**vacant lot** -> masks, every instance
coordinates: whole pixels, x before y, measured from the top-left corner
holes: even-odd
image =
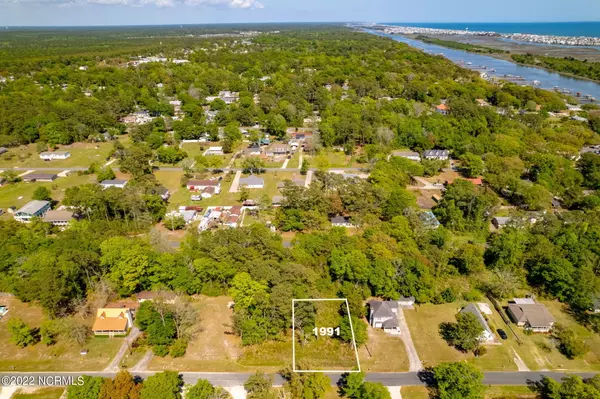
[[[486,399],[499,399],[501,398],[508,399],[535,398],[536,396],[527,386],[493,386],[488,388],[485,395]],[[429,399],[429,391],[426,387],[408,386],[401,388],[401,394],[403,399]]]
[[[35,144],[12,148],[6,153],[0,156],[0,167],[55,167],[59,168],[63,167],[67,168],[72,167],[87,167],[93,162],[97,162],[103,164],[107,162],[108,155],[113,146],[112,142],[105,142],[101,143],[74,143],[70,145],[61,146],[55,151],[67,151],[72,154],[67,160],[59,160],[45,161],[40,158]]]
[[[8,306],[9,312],[0,322],[0,347],[0,370],[5,371],[90,371],[103,369],[116,353],[121,345],[123,338],[92,337],[82,348],[76,344],[62,340],[51,346],[47,346],[41,343],[21,349],[10,342],[10,334],[7,328],[7,321],[14,317],[20,318],[32,328],[38,328],[45,318],[42,309],[33,304],[26,304],[11,296],[2,296],[0,300],[0,304]],[[83,348],[89,351],[87,355],[83,356],[79,353]],[[94,319],[90,318],[85,321],[91,326]]]
[[[216,372],[237,371],[247,370],[237,364],[237,360],[241,353],[241,339],[232,333],[231,326],[232,322],[231,317],[233,312],[227,308],[231,298],[223,296],[219,297],[213,297],[199,296],[195,304],[199,313],[199,319],[197,332],[192,339],[184,356],[179,358],[172,358],[168,356],[164,358],[154,356],[148,368],[154,370],[161,370],[166,369],[184,371],[212,371]]]
[[[466,361],[486,370],[493,371],[516,371],[517,368],[513,360],[514,356],[506,345],[494,345],[486,346],[488,351],[484,356],[477,358],[471,353],[463,353],[448,345],[439,334],[439,325],[444,322],[455,322],[455,316],[466,303],[454,303],[439,305],[427,304],[419,305],[415,312],[405,312],[405,316],[418,353],[425,367],[434,366],[442,362]]]

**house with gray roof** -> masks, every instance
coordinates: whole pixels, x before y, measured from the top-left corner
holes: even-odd
[[[25,182],[35,182],[40,181],[47,182],[51,182],[57,179],[58,175],[57,174],[49,173],[30,173],[28,174],[23,176],[22,179]]]
[[[528,301],[522,301],[518,298],[514,298],[513,303],[508,303],[508,313],[511,318],[517,325],[517,326],[534,332],[547,333],[551,331],[554,325],[556,320],[543,304],[536,303],[532,300]]]
[[[494,335],[487,321],[482,314],[479,308],[475,304],[471,303],[462,309],[459,313],[464,314],[469,313],[474,315],[477,319],[479,323],[483,328],[484,330],[479,337],[480,343],[489,343],[494,341]]]
[[[247,176],[249,177],[239,179],[239,186],[241,187],[245,187],[249,189],[260,189],[264,188],[264,179],[256,176],[254,175]]]
[[[330,220],[332,226],[337,227],[343,227],[350,228],[355,227],[352,223],[350,217],[338,215],[337,216],[331,217]]]
[[[393,151],[390,156],[396,157],[400,157],[415,161],[419,161],[421,160],[421,156],[418,152],[410,151]]]
[[[423,157],[424,159],[433,160],[448,160],[449,158],[449,151],[447,150],[427,150],[423,152]]]
[[[25,223],[29,223],[33,217],[43,217],[50,209],[51,205],[49,201],[33,200],[28,203],[14,213],[14,219],[20,222]]]
[[[398,301],[386,301],[372,300],[368,302],[369,306],[369,324],[374,328],[382,328],[386,332],[394,334],[399,334],[399,327],[397,315],[399,306]]]
[[[104,189],[112,187],[120,188],[124,188],[126,186],[127,182],[126,180],[115,179],[113,180],[105,180],[100,183],[100,184]]]

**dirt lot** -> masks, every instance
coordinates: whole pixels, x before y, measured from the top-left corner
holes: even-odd
[[[218,297],[199,296],[195,304],[199,312],[198,330],[189,344],[186,354],[180,358],[165,357],[165,358],[154,357],[149,365],[150,370],[174,369],[182,371],[241,371],[237,361],[241,353],[241,340],[231,332],[231,317],[233,313],[227,306],[232,299],[224,296]]]

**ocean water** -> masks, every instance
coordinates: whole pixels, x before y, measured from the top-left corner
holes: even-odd
[[[488,31],[500,33],[523,33],[544,35],[567,36],[577,36],[600,37],[600,21],[595,22],[567,22],[535,23],[437,23],[403,23],[399,22],[387,23],[381,23],[386,25],[407,26],[441,29],[463,30],[467,28],[472,31]]]

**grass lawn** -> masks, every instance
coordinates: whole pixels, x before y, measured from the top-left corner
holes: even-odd
[[[401,388],[401,393],[402,399],[429,399],[429,392],[427,388],[422,386],[405,386]]]
[[[513,327],[523,342],[523,346],[515,345],[515,349],[531,370],[542,370],[547,369],[577,371],[600,371],[600,335],[594,333],[577,323],[575,319],[565,312],[564,305],[556,301],[538,301],[544,304],[556,319],[558,324],[561,324],[567,327],[586,342],[590,350],[583,358],[570,360],[568,359],[557,350],[549,335],[545,334],[541,334],[525,335],[521,329]],[[549,352],[546,349],[551,348]]]
[[[0,322],[0,342],[4,343],[0,347],[0,371],[47,371],[51,370],[60,371],[87,371],[102,370],[114,356],[123,342],[123,338],[118,338],[92,337],[82,348],[73,343],[59,340],[55,345],[49,346],[40,343],[21,349],[10,342],[10,334],[7,328],[7,321],[14,316],[20,318],[31,327],[39,327],[45,318],[41,308],[33,304],[26,304],[13,297],[2,297],[1,303],[8,306],[9,312]],[[80,355],[81,349],[88,349],[88,354],[84,356]],[[85,322],[91,326],[93,319],[89,318]]]
[[[513,360],[514,356],[506,345],[486,345],[487,353],[478,359],[471,353],[463,353],[448,345],[439,334],[439,325],[444,322],[454,322],[456,313],[467,303],[463,302],[439,305],[427,304],[419,305],[415,311],[408,311],[404,312],[410,331],[418,353],[425,367],[434,366],[442,362],[466,361],[482,369],[489,371],[516,371],[517,368]]]
[[[385,333],[381,330],[368,327],[369,339],[366,344],[359,348],[359,356],[362,370],[368,372],[395,372],[408,371],[409,364],[404,345],[399,336],[393,336]]]
[[[14,395],[13,393],[12,399],[59,399],[62,395],[65,390],[65,387],[46,387],[33,390],[27,389],[18,390]]]
[[[88,167],[92,162],[96,161],[103,164],[107,162],[106,158],[113,146],[112,142],[104,142],[100,143],[75,143],[65,146],[60,146],[57,151],[68,151],[72,154],[67,160],[59,160],[45,161],[39,158],[39,155],[34,144],[12,148],[6,153],[0,156],[0,167],[63,167],[67,168],[72,167]],[[12,156],[12,159],[8,159]]]
[[[299,168],[302,166],[299,164],[300,156],[300,150],[298,150],[294,152],[291,159],[290,159],[286,168]]]
[[[537,396],[526,386],[489,386],[485,394],[486,399],[497,399],[502,398],[507,399],[534,398]],[[426,387],[420,386],[406,386],[401,388],[401,394],[403,399],[429,399],[429,391]]]
[[[66,177],[60,177],[52,182],[21,182],[13,184],[8,184],[0,188],[0,208],[6,208],[12,206],[19,208],[32,200],[32,196],[35,189],[40,186],[48,187],[51,191],[51,197],[55,200],[60,201],[64,196],[64,192],[67,188],[97,181],[94,175],[80,175],[73,173]]]
[[[304,157],[309,161],[312,168],[318,168],[322,166],[326,166],[328,168],[343,168],[352,166],[352,157],[347,155],[341,151],[323,150],[319,155],[313,156],[308,155],[304,153]]]
[[[127,369],[131,368],[137,364],[144,356],[148,350],[151,350],[151,348],[147,346],[137,346],[130,355],[128,350],[123,357],[120,366]]]

